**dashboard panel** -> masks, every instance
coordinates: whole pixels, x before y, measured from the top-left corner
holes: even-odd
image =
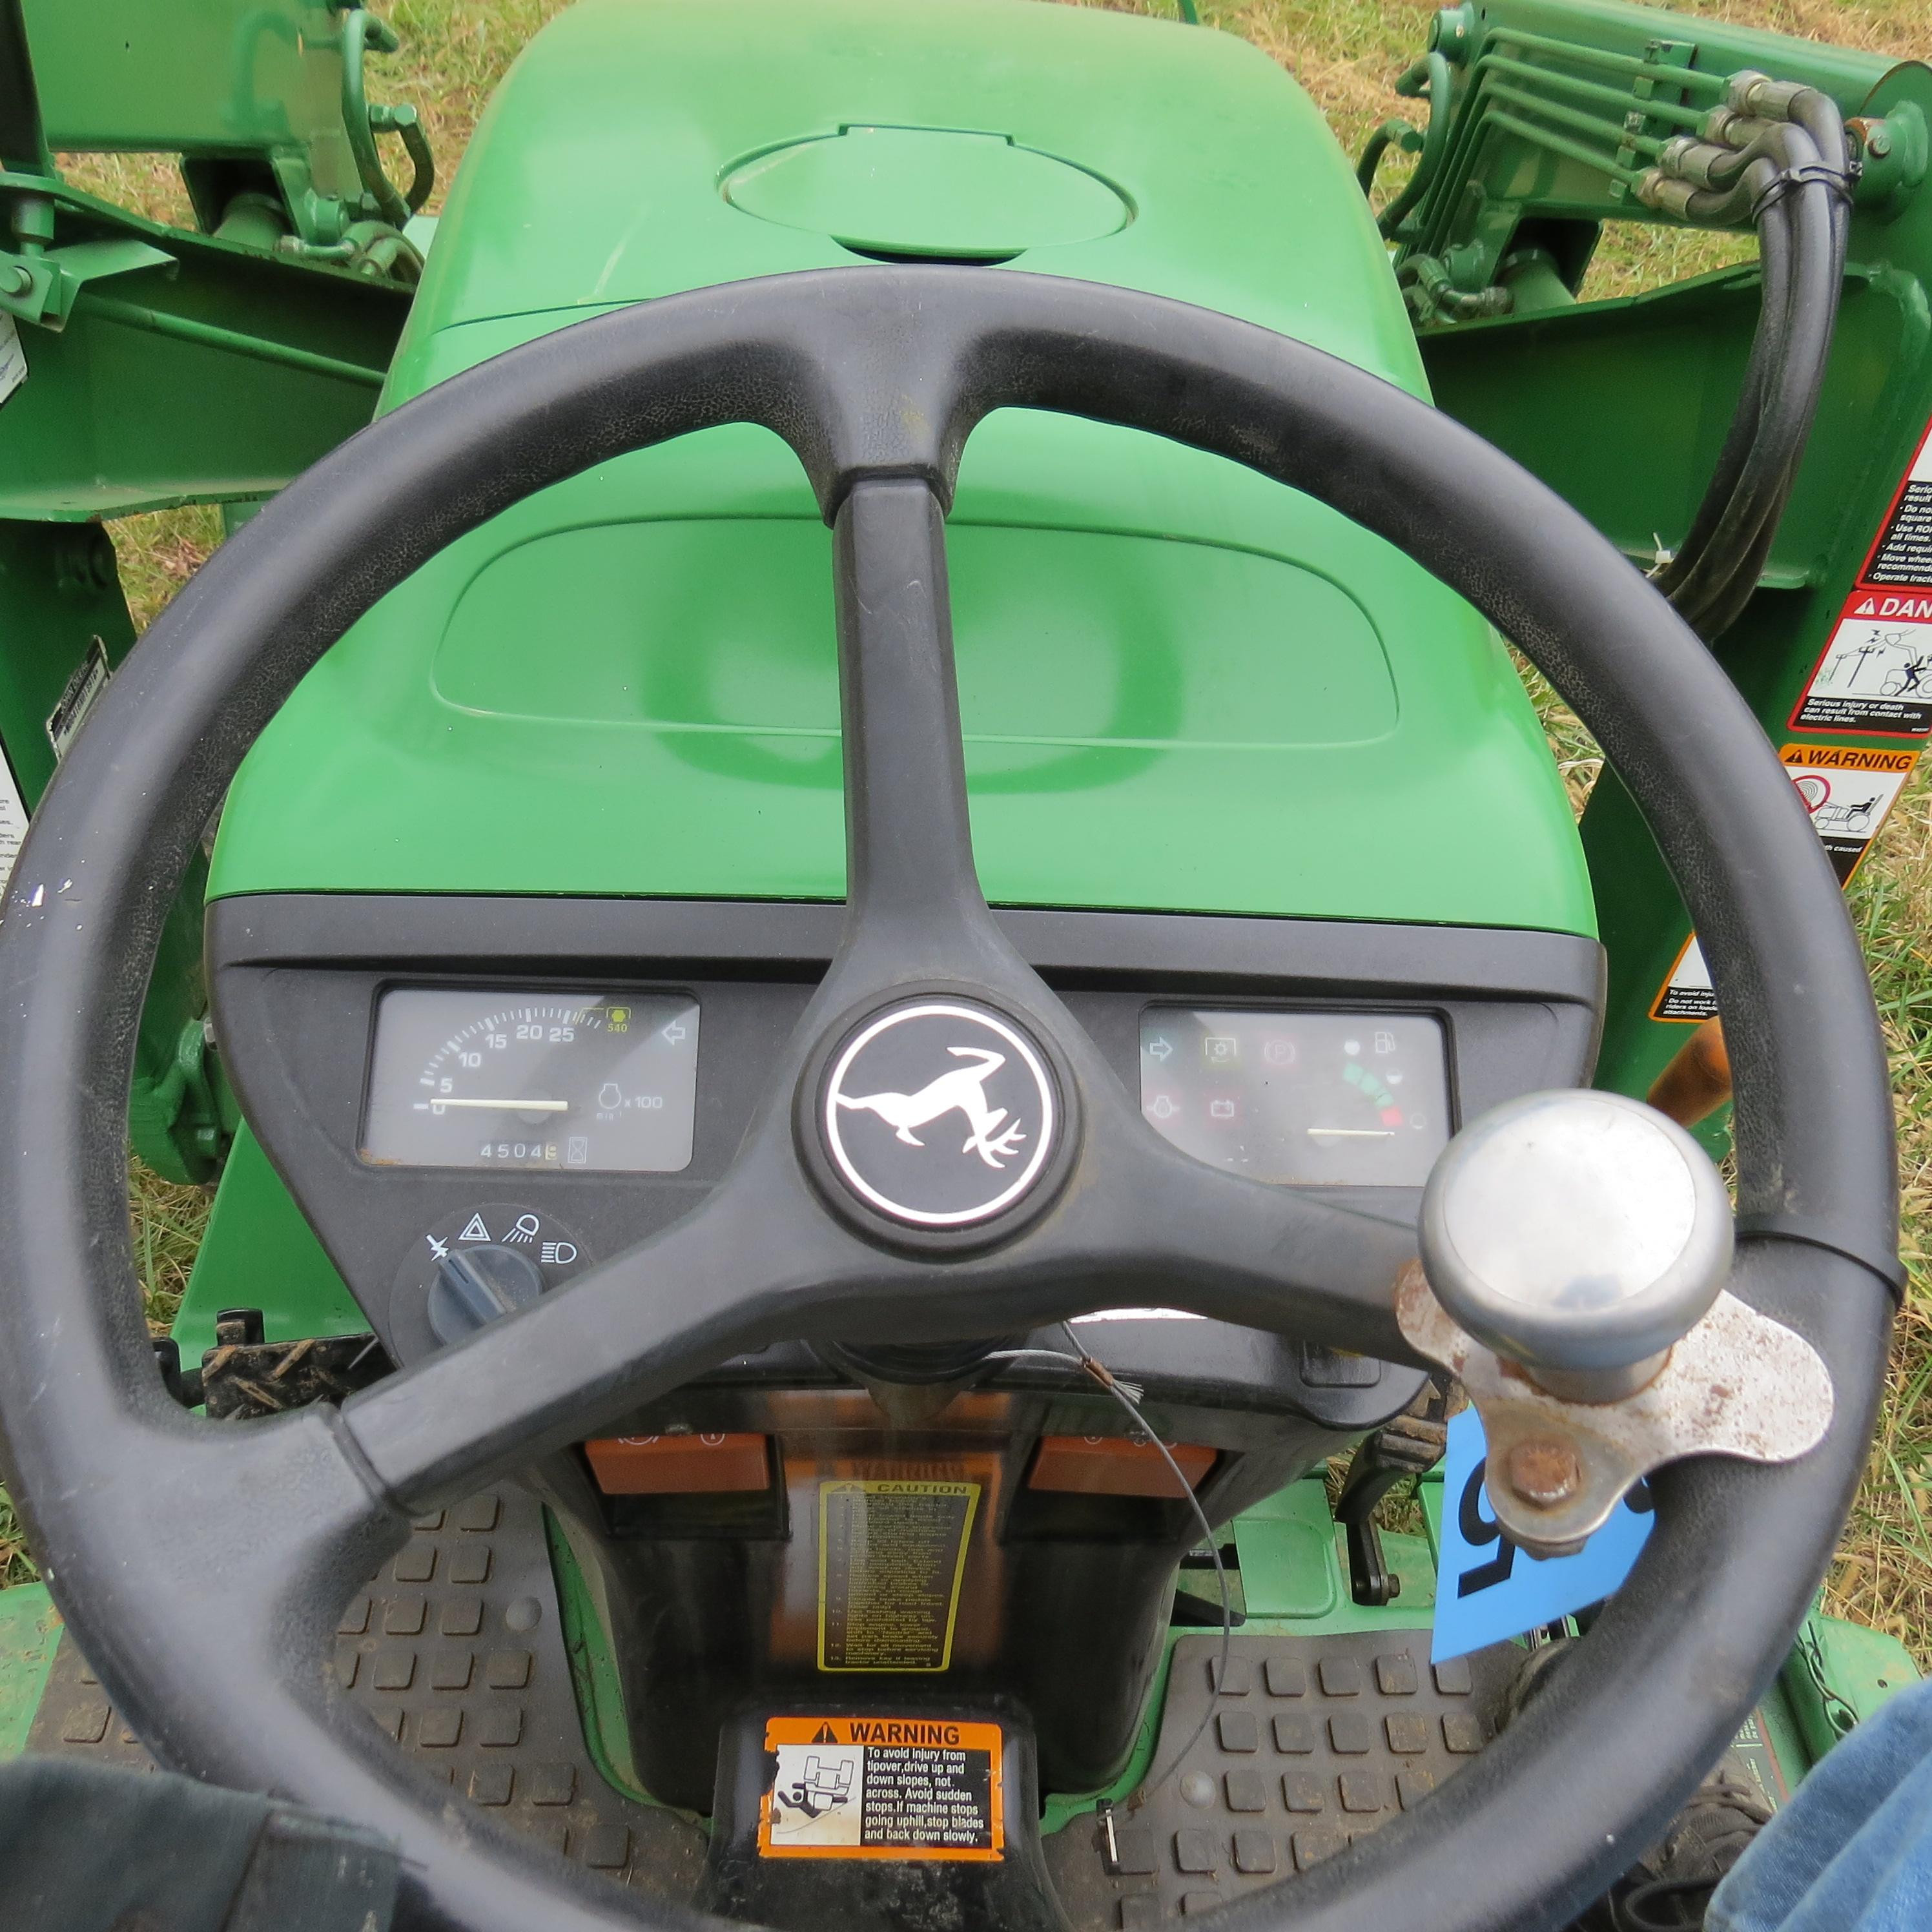
[[[387,1347],[406,1361],[438,1345],[430,1305],[440,1263],[466,1243],[513,1244],[546,1289],[678,1219],[722,1178],[838,940],[844,909],[824,904],[292,894],[224,898],[208,908],[206,940],[217,1034],[251,1125]],[[1156,1130],[1202,1160],[1380,1212],[1412,1216],[1430,1162],[1460,1121],[1516,1094],[1587,1079],[1597,1044],[1604,968],[1594,941],[1545,932],[1255,918],[1034,910],[998,910],[995,917],[1084,1027]]]
[[[1274,1185],[1420,1187],[1448,1140],[1449,1116],[1448,1041],[1441,1017],[1412,1010],[1193,1007],[1149,1004],[1142,1011],[1139,1076],[1142,1113],[1158,1133],[1202,1162]]]

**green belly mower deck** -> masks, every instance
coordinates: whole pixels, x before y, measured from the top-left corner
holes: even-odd
[[[1890,1130],[1870,1000],[1835,907],[1932,731],[1932,70],[1599,0],[1500,0],[1445,10],[1400,86],[1426,128],[1387,125],[1357,170],[1273,62],[1236,38],[1111,10],[974,0],[584,0],[523,54],[490,109],[438,218],[415,117],[370,103],[393,34],[373,16],[303,0],[0,0],[0,838],[14,866],[0,945],[0,1136],[39,1090],[74,1113],[0,1190],[13,1321],[50,1361],[90,1360],[50,1302],[74,1228],[107,1229],[121,1138],[164,1175],[209,1186],[212,1214],[171,1340],[99,1322],[100,1356],[141,1369],[116,1414],[160,1444],[324,1440],[382,1504],[381,1530],[330,1529],[330,1496],[155,1477],[144,1517],[232,1539],[154,1587],[186,1606],[292,1580],[272,1636],[144,1636],[98,1552],[64,1526],[111,1504],[50,1432],[103,1399],[0,1366],[4,1470],[50,1568],[0,1597],[0,1754],[185,1771],[270,1790],[404,1843],[402,1924],[532,1924],[532,1872],[566,1928],[718,1914],[794,1928],[1002,1924],[1141,1932],[1233,1901],[1325,1928],[1362,1873],[1366,1925],[1567,1924],[1652,1846],[1686,1791],[1724,1762],[1774,1810],[1833,1743],[1916,1673],[1901,1646],[1806,1613],[1858,1453],[1896,1290]],[[1732,1140],[1727,1049],[1739,1072],[1736,1291],[1728,1213],[1702,1296],[1668,1333],[1549,1332],[1484,1300],[1496,1270],[1534,1266],[1472,1233],[1539,1205],[1538,1185],[1444,1204],[1476,1124],[1527,1096],[1645,1095],[1720,1156]],[[1378,1834],[1420,1858],[1454,1794],[1535,1784],[1564,1683],[1658,1660],[1684,1717],[1653,1767],[1631,1766],[1602,1693],[1562,1706],[1574,1752],[1598,1736],[1625,1784],[1587,1794],[1547,1877],[1402,1918]],[[1658,1550],[1626,1592],[1432,1661],[1445,1514],[1499,1574],[1576,1546],[1636,1477],[1656,1476]],[[1816,1427],[1634,1448],[1599,1424],[1694,1373],[1706,1318],[1760,1322],[1831,1370]],[[100,520],[193,502],[223,504],[236,536],[151,642],[134,634]],[[1579,298],[1606,224],[1644,220],[1751,233],[1759,255],[1631,300]],[[197,226],[164,227],[79,192],[53,158],[73,150],[182,155]],[[1578,822],[1504,637],[1574,700],[1612,766]],[[1449,1494],[1440,1464],[1462,1384],[1510,1454],[1493,1515],[1478,1472]],[[1658,1593],[1702,1534],[1720,1588],[1763,1603],[1761,1628]],[[209,1715],[272,1661],[313,1735]],[[626,1267],[674,1305],[646,1344],[614,1317]],[[272,1522],[334,1538],[328,1579],[269,1558]],[[1870,1303],[1864,1340],[1813,1333],[1803,1310]],[[1364,192],[1389,149],[1418,157],[1378,218]],[[1761,1590],[1709,1526],[1785,1564]],[[1766,1413],[1802,1394],[1755,1363]]]

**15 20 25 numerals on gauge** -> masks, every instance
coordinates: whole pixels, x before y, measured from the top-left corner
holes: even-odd
[[[670,1173],[686,1167],[692,1156],[699,1025],[698,1003],[687,994],[416,987],[389,989],[379,1000],[361,1153],[371,1164]]]

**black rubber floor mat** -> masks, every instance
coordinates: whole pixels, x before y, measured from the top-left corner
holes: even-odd
[[[703,1868],[705,1838],[682,1815],[625,1798],[596,1769],[584,1738],[562,1635],[540,1505],[523,1490],[508,1485],[418,1522],[410,1543],[346,1612],[337,1640],[336,1670],[350,1698],[429,1774],[572,1858],[659,1898],[687,1900]],[[26,1748],[152,1768],[152,1760],[116,1713],[74,1642],[62,1640]]]
[[[1431,1669],[1427,1629],[1308,1637],[1239,1634],[1232,1639],[1226,1682],[1215,1689],[1220,1636],[1186,1637],[1177,1643],[1155,1766],[1164,1766],[1196,1730],[1211,1697],[1214,1718],[1178,1766],[1140,1805],[1078,1820],[1044,1840],[1048,1867],[1064,1908],[1078,1932],[1137,1932],[1208,1910],[1307,1868],[1416,1803],[1482,1748],[1492,1733],[1491,1709],[1523,1653],[1508,1644]]]

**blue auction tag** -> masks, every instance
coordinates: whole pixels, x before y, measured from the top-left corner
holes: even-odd
[[[1646,1484],[1639,1482],[1618,1504],[1607,1523],[1571,1556],[1548,1559],[1532,1558],[1504,1535],[1496,1523],[1485,1488],[1486,1444],[1480,1418],[1472,1407],[1453,1417],[1448,1425],[1432,1661],[1441,1662],[1547,1624],[1610,1595],[1627,1577],[1652,1528],[1654,1508]]]

